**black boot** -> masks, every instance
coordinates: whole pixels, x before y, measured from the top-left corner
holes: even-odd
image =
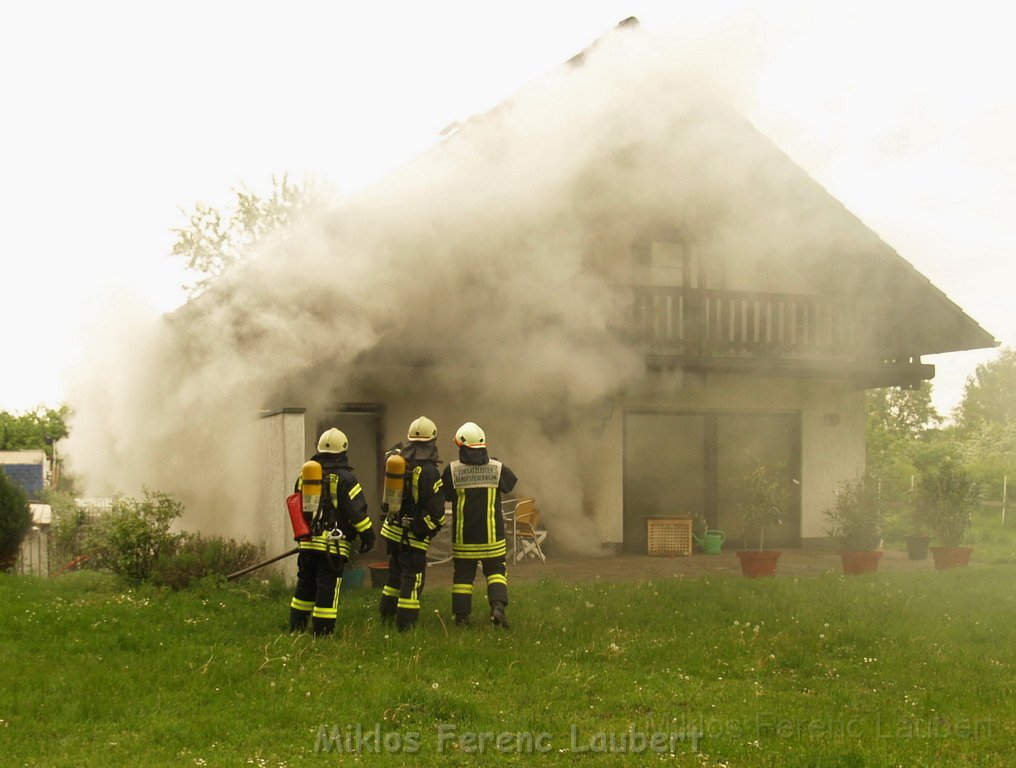
[[[506,607],[503,603],[496,602],[491,604],[491,610],[490,621],[493,626],[499,626],[508,629],[510,628],[506,620],[504,611]]]
[[[333,634],[336,621],[335,619],[328,619],[317,617],[313,617],[313,635],[321,636]]]
[[[310,614],[309,612],[291,608],[289,622],[289,632],[297,632],[304,631],[306,628]]]

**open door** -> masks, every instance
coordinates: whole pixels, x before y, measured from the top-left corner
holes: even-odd
[[[377,519],[381,501],[381,486],[383,450],[382,445],[382,428],[383,406],[367,404],[345,404],[337,408],[323,411],[318,414],[317,431],[307,438],[313,440],[309,455],[313,453],[319,436],[329,428],[336,427],[345,433],[349,441],[348,457],[355,476],[362,486],[371,519]]]

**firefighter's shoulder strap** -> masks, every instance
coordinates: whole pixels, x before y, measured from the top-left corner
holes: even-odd
[[[464,464],[458,461],[452,461],[449,465],[453,487],[457,489],[480,488],[495,488],[499,485],[502,469],[502,462],[492,459],[488,463],[480,465]]]

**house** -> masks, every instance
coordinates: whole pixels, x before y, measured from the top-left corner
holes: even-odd
[[[451,431],[468,419],[482,424],[492,450],[520,476],[520,492],[536,496],[556,545],[585,552],[646,550],[646,517],[702,514],[737,546],[735,513],[748,467],[762,461],[793,490],[784,523],[766,539],[772,546],[793,546],[825,538],[823,516],[839,484],[864,470],[864,389],[891,385],[915,386],[935,375],[924,355],[996,346],[992,337],[738,113],[648,45],[630,19],[578,57],[487,113],[469,120],[422,157],[335,212],[320,238],[288,244],[316,276],[305,285],[284,338],[304,339],[307,351],[297,375],[267,385],[259,428],[258,502],[237,527],[277,548],[288,540],[280,504],[320,432],[337,425],[351,437],[351,458],[369,501],[380,500],[381,455],[422,412],[438,422],[443,459],[452,458]],[[271,280],[249,281],[231,345],[264,350],[279,329],[250,308],[258,291],[268,312],[277,289],[299,272],[290,262]],[[211,311],[216,332],[227,326]]]
[[[23,490],[30,499],[37,499],[46,484],[46,472],[48,460],[44,451],[40,450],[23,450],[19,451],[0,451],[0,466],[11,480]]]

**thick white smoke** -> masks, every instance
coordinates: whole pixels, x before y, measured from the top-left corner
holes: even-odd
[[[151,325],[133,325],[120,339],[105,339],[100,364],[86,368],[70,399],[75,413],[68,449],[74,468],[94,492],[135,491],[143,484],[179,495],[189,505],[192,526],[209,510],[241,509],[251,503],[254,413],[269,406],[330,404],[339,401],[383,402],[425,395],[484,425],[527,492],[536,494],[559,543],[592,550],[604,537],[588,519],[588,498],[617,456],[605,456],[590,424],[612,399],[639,386],[646,370],[642,355],[617,332],[626,320],[631,244],[654,228],[676,225],[706,253],[712,248],[733,249],[749,257],[784,250],[800,220],[776,222],[750,214],[761,204],[749,173],[772,162],[771,150],[741,141],[748,126],[706,116],[727,109],[703,97],[699,81],[673,50],[659,48],[639,32],[620,31],[603,40],[578,66],[568,65],[527,87],[502,106],[467,123],[457,134],[378,186],[311,224],[266,243],[193,304]],[[397,381],[387,374],[393,365],[404,372]]]

